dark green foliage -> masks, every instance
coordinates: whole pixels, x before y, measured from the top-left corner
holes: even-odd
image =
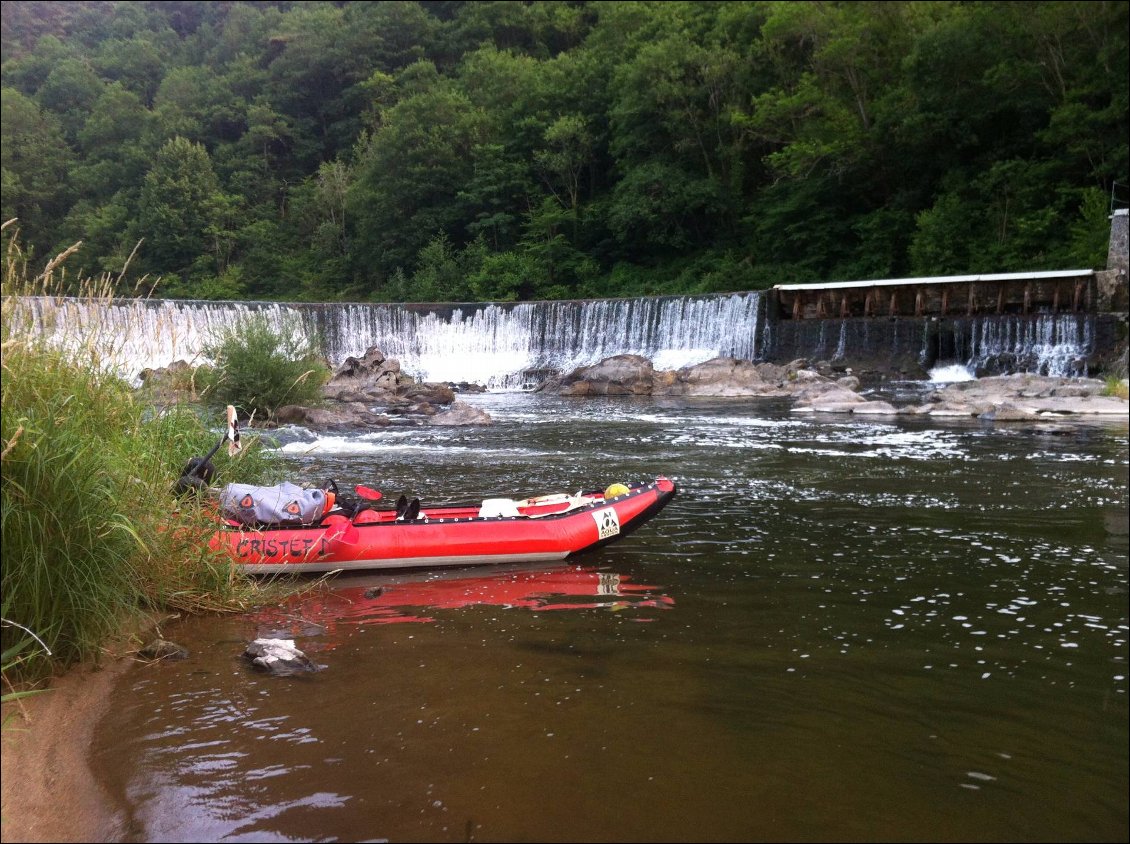
[[[216,406],[235,405],[242,418],[253,416],[261,420],[269,420],[280,407],[293,404],[309,406],[319,404],[322,399],[321,389],[330,375],[328,368],[316,355],[317,343],[303,332],[298,325],[285,321],[277,326],[263,314],[254,314],[218,332],[205,350],[215,365],[207,374],[206,396]]]
[[[218,181],[214,173],[210,157],[203,146],[178,136],[163,145],[142,183],[138,210],[137,229],[139,236],[146,239],[146,252],[148,263],[165,271],[181,273],[194,266],[199,259],[209,257],[212,236],[222,212]]]
[[[81,238],[86,270],[119,272],[140,241],[120,288],[163,275],[156,295],[293,300],[573,297],[743,288],[783,282],[1103,265],[1112,187],[1130,182],[1130,20],[1126,1],[1028,2],[553,2],[65,3],[47,1],[4,4],[3,205],[40,261]]]

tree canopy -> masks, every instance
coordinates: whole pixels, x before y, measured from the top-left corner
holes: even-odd
[[[516,0],[340,2],[12,2],[2,4],[2,217],[19,217],[20,236],[41,263],[81,238],[80,265],[89,272],[120,271],[123,295],[142,277],[161,278],[156,296],[290,300],[458,301],[693,293],[750,289],[791,282],[1103,266],[1112,198],[1126,204],[1130,129],[1130,3],[1113,0],[750,2]]]

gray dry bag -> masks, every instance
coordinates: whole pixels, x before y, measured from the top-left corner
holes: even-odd
[[[326,492],[316,489],[304,489],[288,481],[275,486],[267,487],[233,483],[224,487],[221,494],[221,505],[224,515],[244,524],[307,525],[316,523],[324,513],[326,502]]]

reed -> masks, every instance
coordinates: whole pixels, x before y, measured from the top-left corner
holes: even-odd
[[[196,406],[176,404],[160,408],[140,401],[137,393],[106,364],[115,356],[105,336],[85,337],[69,343],[57,334],[33,333],[22,320],[18,301],[25,295],[51,295],[63,278],[62,262],[73,249],[60,254],[38,275],[30,278],[14,235],[4,251],[0,437],[3,493],[0,502],[3,560],[4,626],[0,629],[4,655],[19,654],[19,660],[5,661],[5,680],[13,667],[22,678],[44,673],[54,667],[98,658],[102,645],[152,610],[218,611],[244,609],[261,598],[256,583],[235,574],[226,560],[206,548],[213,526],[207,513],[195,504],[178,506],[170,490],[190,456],[205,453],[218,436]],[[256,482],[274,471],[269,457],[252,442],[235,464],[217,460],[221,475]],[[84,295],[94,298],[113,296],[114,277],[82,280]],[[18,651],[25,629],[34,633],[46,647]]]

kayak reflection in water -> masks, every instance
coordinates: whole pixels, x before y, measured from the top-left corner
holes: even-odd
[[[676,602],[653,586],[631,583],[629,576],[578,566],[563,566],[548,568],[514,568],[482,574],[459,571],[430,572],[382,576],[371,575],[351,579],[356,585],[325,589],[293,596],[281,605],[253,616],[261,636],[301,637],[343,633],[353,626],[410,622],[429,623],[436,619],[412,610],[457,610],[483,605],[539,611],[580,610],[605,610],[614,612],[643,609],[670,609]],[[632,614],[632,620],[646,622],[653,618]]]

